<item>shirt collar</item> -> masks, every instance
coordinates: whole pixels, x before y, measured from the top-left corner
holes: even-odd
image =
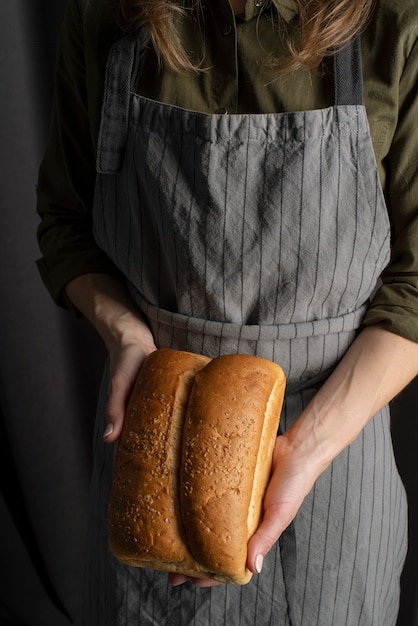
[[[289,21],[298,13],[297,5],[295,0],[271,0],[272,3],[285,21]],[[249,20],[256,16],[263,10],[270,0],[251,0],[247,0],[245,10],[245,19]]]

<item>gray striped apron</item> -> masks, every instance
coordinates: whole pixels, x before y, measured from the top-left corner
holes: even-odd
[[[279,362],[287,374],[288,386],[281,424],[284,430],[296,419],[354,339],[381,272],[389,259],[389,225],[362,100],[360,55],[357,41],[335,58],[335,106],[320,110],[279,114],[209,115],[155,102],[131,92],[141,70],[141,57],[146,41],[125,37],[114,45],[108,63],[97,163],[98,173],[93,217],[95,238],[126,277],[130,293],[146,317],[159,347],[170,347],[214,356],[237,352],[256,354]],[[378,413],[351,446],[341,453],[317,481],[292,524],[266,558],[263,571],[247,585],[197,589],[188,583],[171,589],[166,574],[120,565],[106,548],[106,509],[111,470],[111,449],[102,444],[106,375],[98,410],[84,602],[79,623],[86,626],[187,625],[394,626],[397,615],[400,573],[406,550],[406,500],[392,454],[388,408]]]

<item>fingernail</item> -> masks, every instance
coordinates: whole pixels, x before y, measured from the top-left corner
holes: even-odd
[[[258,554],[255,560],[255,568],[257,573],[260,574],[263,566],[263,556],[262,554]]]
[[[103,437],[106,437],[112,434],[113,430],[113,425],[112,423],[108,423],[105,430],[103,434]]]

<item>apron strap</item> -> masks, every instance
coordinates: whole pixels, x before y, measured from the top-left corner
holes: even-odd
[[[146,48],[149,41],[149,34],[143,29],[135,36],[131,35],[123,37],[114,43],[110,51],[106,69],[102,110],[96,162],[96,169],[99,174],[112,174],[118,172],[122,166],[128,130],[130,98],[132,86],[132,77],[137,74],[144,61]]]
[[[363,105],[363,84],[362,73],[361,50],[360,37],[358,34],[350,43],[334,55],[334,86],[335,106],[352,105]]]

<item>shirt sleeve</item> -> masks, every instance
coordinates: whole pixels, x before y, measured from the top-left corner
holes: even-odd
[[[43,282],[57,304],[74,310],[65,294],[64,287],[72,279],[82,274],[93,272],[117,274],[118,270],[96,244],[92,232],[92,210],[95,181],[95,140],[89,112],[84,40],[83,17],[78,0],[69,0],[61,29],[57,53],[54,96],[49,137],[39,173],[37,191],[37,211],[40,217],[37,233],[40,250],[42,255],[37,264]]]
[[[364,320],[364,325],[381,324],[390,331],[418,342],[418,129],[417,125],[418,115],[418,42],[414,33],[414,41],[403,43],[410,51],[405,62],[399,84],[399,113],[396,128],[385,163],[387,175],[385,190],[392,226],[392,247],[390,263],[382,274],[382,285],[376,293]]]

